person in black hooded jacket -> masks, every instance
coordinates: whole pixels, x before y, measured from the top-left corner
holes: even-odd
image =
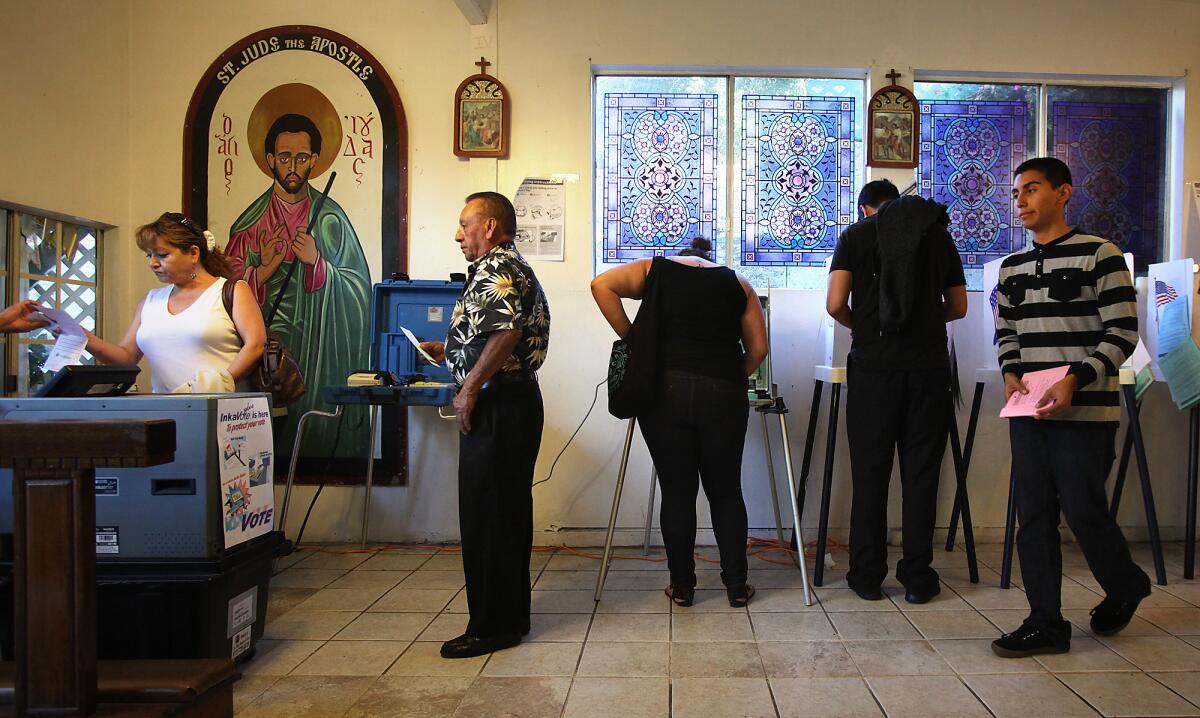
[[[948,232],[945,207],[920,196],[900,197],[895,185],[883,179],[864,185],[858,202],[863,218],[843,232],[834,251],[827,292],[827,312],[853,332],[847,367],[847,428],[853,484],[848,584],[863,600],[883,599],[881,584],[887,573],[887,499],[894,455],[898,449],[903,496],[903,555],[896,568],[897,579],[904,586],[908,603],[926,603],[940,592],[937,573],[932,567],[932,544],[939,476],[952,413],[946,322],[966,316],[967,303],[964,275],[958,252]]]

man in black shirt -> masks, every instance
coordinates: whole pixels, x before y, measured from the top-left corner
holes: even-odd
[[[908,603],[925,603],[939,593],[938,575],[932,568],[932,542],[940,468],[952,414],[949,361],[945,323],[963,317],[967,309],[964,274],[957,250],[946,228],[945,207],[918,196],[900,198],[896,187],[885,179],[865,184],[858,198],[863,219],[845,230],[834,251],[827,293],[827,312],[853,332],[848,363],[847,427],[853,482],[848,585],[867,601],[882,599],[881,584],[887,573],[887,498],[894,452],[899,451],[903,499],[903,558],[897,563],[896,578],[905,586]]]

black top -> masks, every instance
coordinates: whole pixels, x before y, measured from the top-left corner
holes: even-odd
[[[741,319],[746,307],[746,294],[734,271],[726,267],[699,267],[683,264],[669,259],[662,262],[659,278],[661,288],[659,317],[661,362],[663,370],[678,370],[745,383],[744,356],[741,344]]]
[[[935,224],[926,231],[918,247],[918,271],[910,322],[898,332],[886,334],[881,331],[879,319],[879,260],[876,226],[876,214],[848,227],[840,237],[832,259],[831,270],[846,270],[852,273],[851,305],[853,317],[851,357],[857,367],[872,369],[910,369],[943,368],[949,366],[942,298],[945,289],[966,284],[961,261],[951,237],[944,227]]]

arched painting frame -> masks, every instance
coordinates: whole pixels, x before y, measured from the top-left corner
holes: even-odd
[[[297,272],[293,284],[311,292],[343,274],[356,274],[351,310],[339,316],[366,332],[372,283],[407,270],[408,150],[406,117],[396,87],[376,57],[349,37],[316,26],[288,25],[264,29],[234,42],[211,63],[200,78],[189,102],[183,130],[183,212],[202,226],[212,228],[221,246],[246,255],[244,266],[251,266],[269,255],[258,243],[243,249],[245,238],[234,235],[253,233],[254,206],[244,199],[252,193],[261,208],[275,198],[265,189],[285,187],[283,174],[298,168],[279,144],[279,162],[266,160],[271,136],[267,127],[301,97],[321,97],[322,109],[309,113],[323,147],[303,183],[314,199],[324,187],[331,168],[339,175],[320,216],[313,215],[310,222],[347,229],[322,246],[322,257],[338,269],[327,278],[288,250],[287,258],[308,269]],[[365,409],[348,409],[350,429],[311,444],[307,426],[300,470],[313,480],[317,471],[338,483],[360,483],[366,449]],[[366,350],[354,352],[342,365],[305,374],[310,401],[291,408],[283,435],[276,437],[277,453],[291,454],[291,430],[309,402],[318,401],[322,385],[341,382],[349,372],[367,367]],[[402,440],[381,442],[384,452],[380,473],[402,483],[406,472],[405,413],[385,411],[382,434]],[[355,255],[334,264],[335,247],[350,244],[356,248]],[[260,305],[272,298],[268,272],[258,293]],[[294,354],[304,352],[303,341],[288,345]],[[298,307],[293,320],[298,326],[306,317]],[[297,162],[307,161],[306,152],[298,150]],[[311,230],[321,246],[321,231]],[[292,127],[282,133],[305,133]],[[328,354],[329,345],[313,356]],[[304,230],[303,223],[287,233]]]

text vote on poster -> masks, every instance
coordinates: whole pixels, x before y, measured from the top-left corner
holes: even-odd
[[[225,548],[229,548],[272,530],[274,509],[272,431],[270,409],[267,397],[219,399],[217,433],[221,486],[222,515]]]

